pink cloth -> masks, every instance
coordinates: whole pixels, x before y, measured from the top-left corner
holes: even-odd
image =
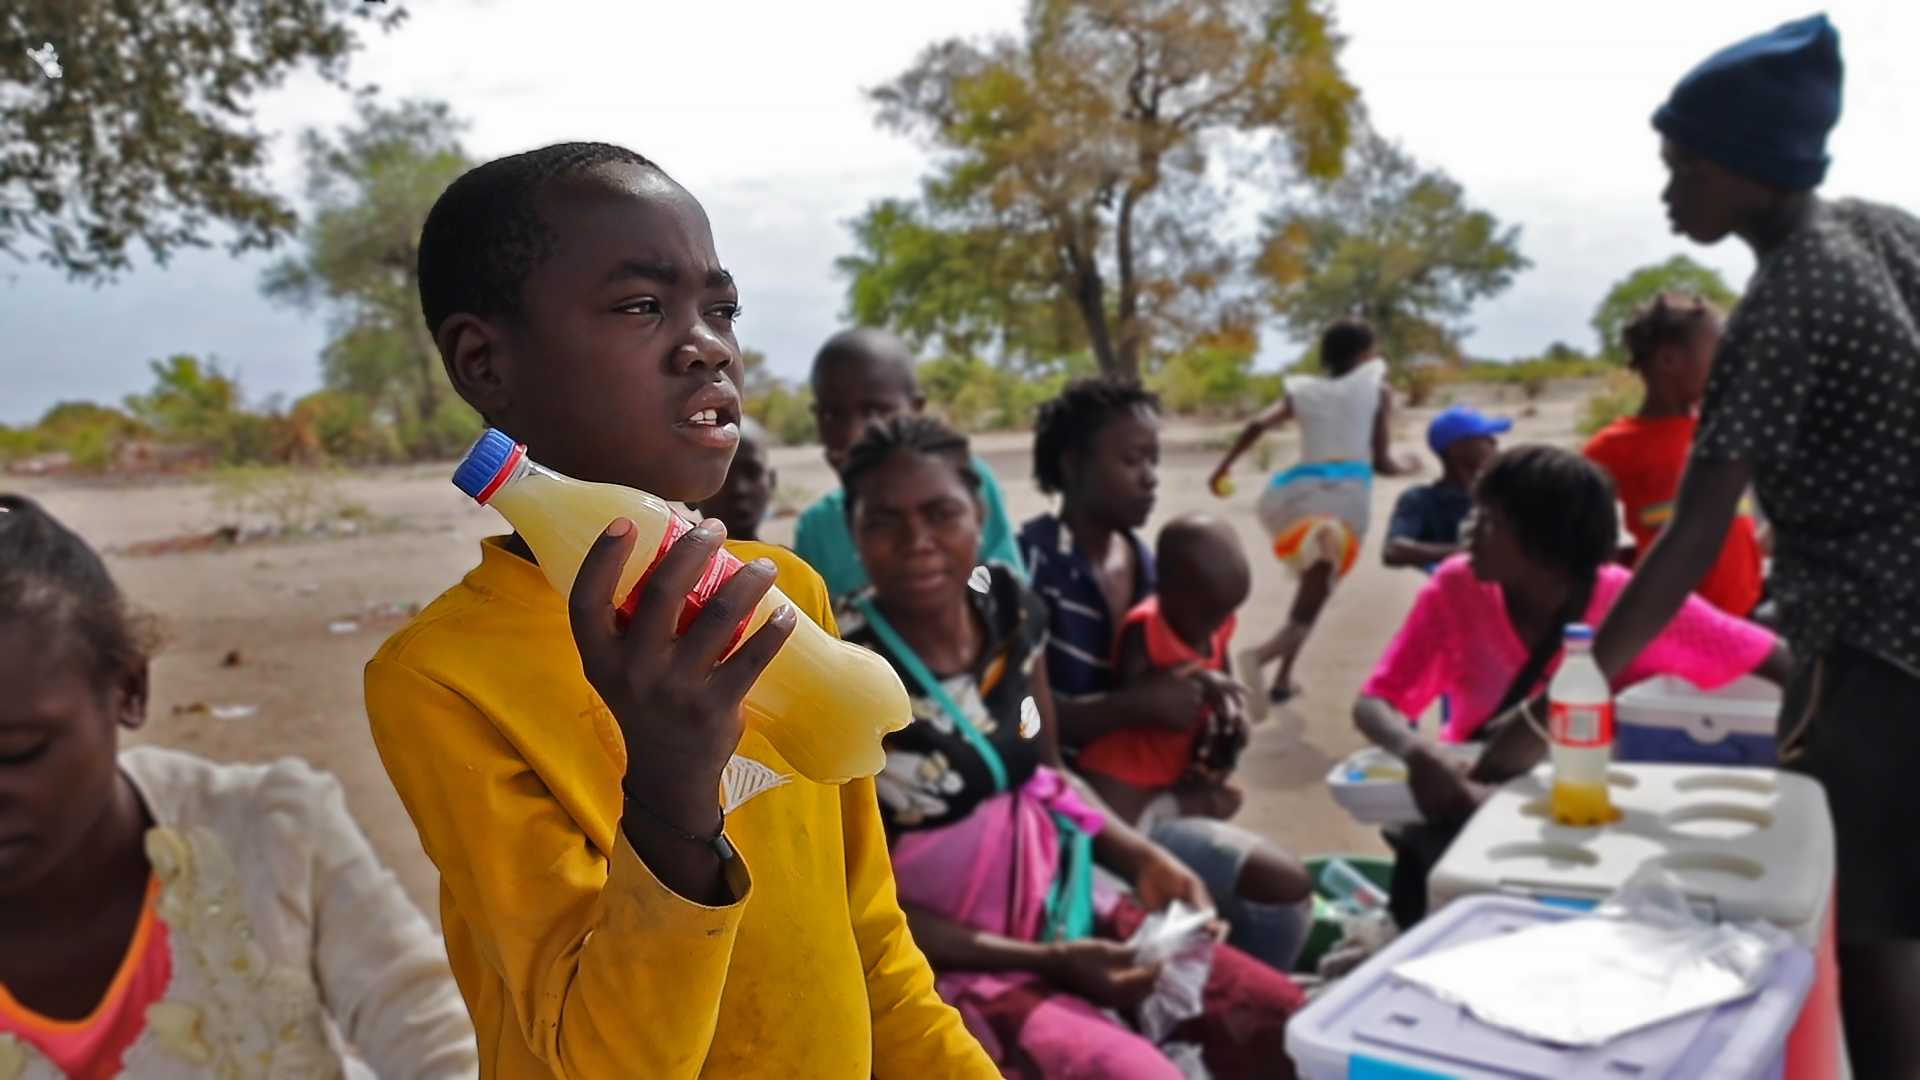
[[[1003,793],[981,803],[966,819],[941,828],[903,832],[892,841],[891,856],[900,900],[972,927],[1026,941],[1038,940],[1043,925],[1046,899],[1058,865],[1058,828],[1051,813],[1062,812],[1091,835],[1104,826],[1104,817],[1080,800],[1062,774],[1041,765],[1017,792]]]
[[[1500,587],[1476,580],[1466,556],[1457,556],[1444,563],[1420,592],[1413,608],[1360,693],[1385,700],[1408,717],[1418,717],[1443,693],[1450,699],[1450,716],[1442,737],[1451,742],[1465,741],[1492,716],[1512,679],[1525,664],[1529,650],[1516,635],[1508,619]],[[1775,636],[1764,628],[1721,612],[1697,596],[1690,596],[1669,625],[1623,672],[1617,686],[1626,687],[1659,675],[1677,675],[1709,691],[1757,669],[1774,650]],[[1602,568],[1585,619],[1591,626],[1600,626],[1630,577],[1626,570],[1612,564]],[[1548,667],[1541,688],[1558,668],[1557,657]]]

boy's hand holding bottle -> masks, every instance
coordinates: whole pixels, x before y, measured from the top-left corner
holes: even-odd
[[[682,605],[722,543],[725,528],[715,521],[701,524],[671,547],[641,590],[630,620],[622,627],[610,598],[636,541],[633,523],[622,518],[610,524],[586,555],[570,592],[569,609],[572,632],[588,681],[612,713],[624,738],[628,764],[622,787],[629,806],[638,802],[640,815],[683,835],[635,847],[655,873],[682,895],[697,895],[669,879],[673,865],[685,863],[693,879],[711,878],[713,857],[683,837],[716,837],[723,823],[720,808],[721,775],[745,729],[740,707],[749,689],[795,628],[796,612],[786,605],[723,663],[737,628],[775,582],[775,567],[764,559],[749,563],[720,588],[682,636],[674,637]],[[648,856],[664,854],[665,866]]]

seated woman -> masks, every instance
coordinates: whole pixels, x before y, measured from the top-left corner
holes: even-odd
[[[1123,631],[1128,615],[1158,594],[1154,554],[1138,534],[1156,504],[1159,433],[1159,400],[1136,382],[1108,376],[1076,380],[1040,409],[1034,437],[1034,476],[1042,492],[1060,495],[1060,512],[1031,519],[1019,534],[1029,579],[1048,610],[1049,636],[1044,665],[1058,712],[1060,739],[1070,752],[1085,753],[1090,745],[1119,731],[1187,731],[1210,703],[1224,703],[1222,672],[1144,665],[1129,671]],[[1283,972],[1291,968],[1310,930],[1311,880],[1300,860],[1258,835],[1215,818],[1232,805],[1209,806],[1207,815],[1147,813],[1146,801],[1125,799],[1112,809],[1200,875],[1231,930],[1230,942]]]
[[[1151,993],[1158,972],[1139,966],[1123,942],[1149,913],[1177,900],[1211,909],[1205,885],[1166,851],[1084,803],[1060,766],[1045,662],[1048,612],[1032,591],[1002,565],[975,571],[982,512],[966,439],[935,420],[909,415],[874,429],[851,451],[843,475],[853,533],[872,586],[851,599],[842,623],[844,637],[888,656],[913,693],[916,723],[887,739],[887,767],[876,780],[902,906],[938,977],[938,986],[1008,1076],[1177,1077],[1182,1073],[1157,1046],[1101,1011],[1131,1014]],[[1198,1044],[1213,1075],[1289,1075],[1283,1026],[1303,997],[1285,976],[1227,945],[1213,945],[1203,1013],[1174,1029],[1168,1041]],[[1133,884],[1133,895],[1095,896],[1093,861]]]
[[[147,700],[148,648],[100,559],[83,541],[26,498],[0,496],[0,726],[0,1077],[406,1076],[471,1078],[478,1068],[473,1031],[436,937],[349,817],[338,782],[291,759],[267,766],[219,765],[191,755],[144,746],[116,754],[116,727],[139,727]]]
[[[1464,527],[1469,553],[1446,560],[1428,583],[1359,695],[1354,711],[1356,725],[1371,741],[1407,762],[1409,781],[1429,825],[1391,837],[1398,852],[1394,894],[1396,919],[1405,927],[1424,914],[1425,871],[1494,785],[1518,775],[1541,760],[1546,746],[1512,711],[1542,693],[1558,666],[1565,628],[1572,623],[1601,624],[1630,575],[1613,561],[1619,529],[1613,486],[1598,466],[1571,452],[1548,446],[1524,446],[1502,452],[1489,463],[1474,487],[1474,508]],[[1779,684],[1791,669],[1790,652],[1771,632],[1693,597],[1656,641],[1622,674],[1621,688],[1658,675],[1677,675],[1705,689],[1716,689],[1750,672]],[[1414,730],[1412,720],[1443,694],[1452,706],[1441,741],[1490,740],[1490,745],[1469,776]],[[1544,708],[1529,704],[1534,719],[1544,723]]]

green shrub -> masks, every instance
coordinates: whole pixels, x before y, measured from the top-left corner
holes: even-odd
[[[340,493],[337,474],[330,470],[272,465],[227,465],[215,470],[212,477],[212,501],[221,525],[238,527],[264,521],[271,524],[275,531],[285,533],[311,530],[340,518],[365,519],[366,509],[350,502]]]
[[[812,389],[804,384],[795,385],[772,377],[757,374],[750,384],[758,387],[746,397],[745,412],[767,429],[773,439],[781,445],[797,445],[813,442],[817,436],[815,419],[812,412]]]
[[[402,456],[397,432],[379,422],[369,404],[362,399],[336,390],[320,390],[298,400],[288,412],[288,418],[299,443],[308,454],[328,461],[361,464],[392,461]]]
[[[0,425],[0,465],[30,457],[45,450],[44,438],[36,428],[16,428]]]
[[[1254,353],[1252,349],[1210,344],[1168,357],[1147,380],[1150,387],[1160,394],[1164,408],[1176,414],[1242,414],[1258,407],[1253,370]]]
[[[1616,419],[1637,413],[1644,401],[1644,386],[1639,378],[1625,371],[1615,369],[1609,373],[1602,385],[1586,398],[1576,428],[1582,436],[1591,436]]]
[[[1415,408],[1423,407],[1431,403],[1439,387],[1449,380],[1450,372],[1439,364],[1426,363],[1405,365],[1393,370],[1391,382],[1406,395],[1408,406]]]
[[[918,370],[922,389],[935,409],[959,430],[973,432],[1020,428],[1030,425],[1038,406],[1058,394],[1069,377],[1066,365],[1051,372],[1022,372],[998,366],[978,357],[943,357],[923,363]]]
[[[410,418],[397,425],[397,440],[409,460],[444,460],[458,457],[469,448],[484,430],[486,424],[475,411],[462,402],[455,400],[442,400],[425,420]]]

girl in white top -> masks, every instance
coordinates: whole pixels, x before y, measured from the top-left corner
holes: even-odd
[[[1258,514],[1272,537],[1274,554],[1301,579],[1286,621],[1267,642],[1240,655],[1234,671],[1253,686],[1252,705],[1255,720],[1270,703],[1283,703],[1300,691],[1291,678],[1297,658],[1336,584],[1352,569],[1369,524],[1372,477],[1417,473],[1419,461],[1410,455],[1397,459],[1390,452],[1389,421],[1392,402],[1385,361],[1377,355],[1374,332],[1365,323],[1353,320],[1333,324],[1322,336],[1319,355],[1327,376],[1288,376],[1285,397],[1250,420],[1211,476],[1212,490],[1223,498],[1232,492],[1227,476],[1234,462],[1268,431],[1296,418],[1302,431],[1300,463],[1275,475],[1259,497]],[[1262,691],[1265,666],[1277,662],[1281,665],[1270,695]]]
[[[83,541],[26,498],[0,496],[0,782],[0,1080],[208,1077],[473,1077],[478,1070],[473,1032],[436,937],[354,825],[337,781],[292,759],[265,766],[230,766],[154,747],[117,752],[117,727],[137,727],[145,716],[148,648],[102,563]]]

